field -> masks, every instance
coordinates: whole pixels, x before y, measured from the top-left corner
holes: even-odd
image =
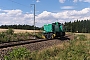
[[[16,41],[27,40],[34,39],[35,35],[36,37],[37,38],[42,38],[42,31],[40,30],[27,30],[13,29],[0,29],[0,43],[9,42]],[[34,32],[35,32],[35,33],[34,34]]]
[[[22,48],[16,49],[11,52],[10,52],[8,56],[5,56],[5,60],[11,59],[12,60],[12,59],[21,60],[90,60],[90,39],[89,38],[90,34],[85,34],[87,33],[83,34],[85,33],[67,33],[65,34],[70,34],[74,35],[74,39],[67,42],[64,42],[64,40],[61,44],[55,45],[51,47],[44,49],[43,49],[39,51],[30,52],[28,49],[24,48]]]
[[[37,51],[31,52],[31,51],[25,48],[21,47],[22,48],[14,49],[12,52],[8,52],[8,55],[6,55],[4,57],[5,60],[12,60],[12,59],[15,59],[15,60],[90,60],[90,37],[89,37],[90,35],[89,33],[71,33],[71,32],[66,32],[67,35],[70,35],[72,37],[74,36],[74,38],[68,41],[65,42],[65,41],[62,41],[63,42],[57,45],[54,45],[50,47],[45,49],[42,49],[42,50],[37,50]],[[11,41],[12,41],[16,39],[18,41],[18,40],[21,40],[24,39],[25,40],[26,39],[26,36],[28,38],[28,33],[25,33],[25,32],[29,32],[29,33],[35,32],[33,30],[19,30],[19,29],[14,29],[14,33],[13,34],[11,34],[12,32],[10,32],[10,31],[12,31],[12,30],[9,30],[6,32],[1,34],[0,36],[2,36],[0,37],[1,38],[1,37],[5,39],[3,39],[3,42],[2,39],[1,40],[3,43],[5,41],[9,42],[10,39],[11,39]],[[1,33],[2,31],[6,31],[7,29],[2,29],[0,30]],[[36,32],[42,32],[42,31],[39,31],[37,30]],[[4,36],[4,34],[8,34],[7,36]],[[8,34],[8,31],[9,31],[10,33]],[[22,38],[20,38],[21,36]],[[18,33],[16,34],[16,33]],[[19,34],[17,35],[17,34]],[[24,34],[26,34],[24,35]],[[14,37],[12,38],[12,37]],[[18,38],[19,37],[19,39]],[[10,35],[9,34],[10,34]],[[9,38],[8,38],[9,37]]]
[[[14,31],[14,33],[21,33],[30,32],[28,33],[35,32],[43,32],[40,30],[34,30],[36,31],[32,30],[27,30],[17,29],[13,29]],[[4,32],[5,31],[9,29],[0,29],[0,32]]]
[[[84,35],[88,38],[86,39],[90,39],[90,33],[75,33],[75,35]]]

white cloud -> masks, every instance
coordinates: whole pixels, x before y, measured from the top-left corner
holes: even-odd
[[[67,10],[60,12],[55,13],[46,11],[44,11],[36,16],[36,26],[43,26],[44,24],[51,23],[58,21],[62,23],[69,21],[73,21],[78,19],[82,20],[81,19],[85,20],[83,19],[90,19],[90,8],[85,8],[79,11],[75,10]],[[28,14],[30,13],[26,14],[28,13],[24,14],[23,14],[21,10],[0,10],[0,25],[10,24],[8,25],[15,24],[24,24],[33,25],[33,21],[34,23],[33,18],[33,14]]]
[[[64,3],[66,1],[64,0],[59,0],[60,3]]]
[[[77,1],[82,2],[86,2],[90,3],[90,0],[73,0],[73,2],[79,2]]]
[[[84,0],[84,2],[89,2],[90,4],[90,0]]]
[[[75,7],[71,6],[65,6],[61,7],[61,9],[73,9]]]
[[[1,8],[0,10],[1,12]]]
[[[36,0],[36,2],[40,2],[40,0]]]
[[[90,0],[74,0],[72,1],[76,3],[77,2],[86,2],[90,3]],[[63,3],[67,0],[59,0],[60,3]]]
[[[79,0],[73,0],[73,2],[77,2]]]
[[[4,10],[2,11],[6,13],[4,14],[7,14],[9,16],[17,16],[22,14],[22,11],[18,9],[19,10]]]

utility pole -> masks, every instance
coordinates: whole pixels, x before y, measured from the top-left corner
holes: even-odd
[[[35,4],[30,4],[34,6],[34,39],[36,39],[35,34],[36,36],[35,31]]]

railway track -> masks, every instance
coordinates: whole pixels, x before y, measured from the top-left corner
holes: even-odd
[[[45,41],[48,41],[45,39],[35,39],[37,40],[34,39],[32,40],[20,41],[15,42],[3,43],[0,44],[0,49],[3,48],[11,47],[16,46],[28,44],[33,43]]]
[[[15,48],[24,47],[30,50],[30,51],[41,50],[48,47],[55,45],[62,44],[64,42],[66,42],[70,39],[67,38],[67,35],[65,38],[61,39],[56,39],[50,40],[40,39],[32,40],[24,41],[14,42],[4,43],[0,44],[0,59],[3,59],[4,55],[8,55],[8,52],[10,52]],[[71,35],[68,35],[69,38]],[[63,41],[63,40],[64,40],[65,41]]]
[[[49,41],[45,39],[31,39],[33,40],[28,40],[24,41],[26,40],[22,41],[10,42],[5,43],[1,43],[0,45],[0,49],[10,47],[22,45],[33,43],[41,42],[45,41]],[[69,36],[66,36],[58,40],[70,40],[70,38],[66,38],[72,35],[67,35]],[[53,38],[53,40],[54,40],[54,39]],[[57,40],[57,39],[56,38],[56,40]]]

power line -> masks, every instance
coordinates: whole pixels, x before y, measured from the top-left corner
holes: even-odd
[[[11,0],[8,1],[10,1],[19,5],[20,5],[30,8],[29,6],[25,5],[15,1]]]

